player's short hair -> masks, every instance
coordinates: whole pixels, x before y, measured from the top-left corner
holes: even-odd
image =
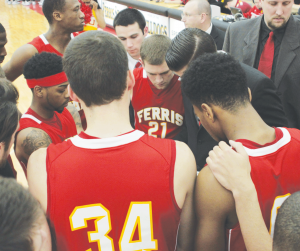
[[[127,8],[119,12],[115,18],[113,22],[113,27],[116,28],[116,26],[126,26],[134,24],[136,21],[138,24],[140,29],[141,29],[144,35],[144,29],[146,26],[146,22],[145,18],[141,12],[136,9]]]
[[[119,100],[122,96],[127,86],[128,62],[127,54],[123,45],[116,37],[106,32],[96,31],[88,31],[83,33],[71,40],[66,49],[63,59],[63,66],[71,87],[74,92],[87,106],[108,104],[115,100]]]
[[[5,146],[5,151],[8,150],[11,140],[13,134],[17,128],[19,120],[19,113],[16,105],[19,95],[17,90],[11,83],[11,82],[6,79],[1,78],[3,79],[0,79],[0,142],[3,142]]]
[[[58,11],[63,12],[65,4],[66,4],[66,0],[44,0],[42,8],[42,10],[49,24],[52,24],[53,20],[53,16],[52,15],[54,11]]]
[[[36,54],[28,60],[24,66],[23,74],[24,74],[25,79],[36,79],[43,78],[49,76],[54,75],[63,71],[62,58],[56,54],[47,52],[41,52],[43,53],[38,53]]]
[[[152,65],[161,65],[165,60],[165,56],[167,51],[171,44],[171,40],[169,37],[162,35],[152,35],[152,36],[145,39],[144,40],[141,46],[140,52],[141,58],[145,63],[145,61],[148,63]]]
[[[33,231],[36,226],[36,220],[40,217],[42,210],[37,200],[36,201],[29,191],[24,188],[13,179],[0,177],[0,243],[1,251],[17,251],[21,250],[26,251],[33,251],[33,242],[31,236]]]
[[[169,69],[176,72],[181,70],[191,62],[199,56],[205,53],[213,53],[217,51],[216,45],[212,37],[204,31],[200,29],[196,28],[187,28],[178,33],[178,34],[172,41],[171,45],[166,54],[166,61],[168,65]]]
[[[0,33],[6,32],[6,31],[3,25],[0,23]]]
[[[197,59],[193,61],[182,76],[181,85],[183,91],[191,101],[195,105],[201,110],[201,106],[203,103],[216,105],[230,112],[234,113],[239,106],[244,105],[249,101],[249,97],[245,73],[239,62],[229,55],[224,53],[209,53],[198,57]]]
[[[276,251],[282,251],[280,250],[291,251],[298,250],[300,245],[300,238],[299,240],[300,232],[300,192],[297,192],[288,197],[282,205],[279,210],[276,218],[274,234],[273,243],[273,250]]]

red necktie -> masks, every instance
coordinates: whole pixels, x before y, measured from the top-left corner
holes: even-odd
[[[135,66],[135,70],[137,68],[140,68],[142,66],[140,62],[138,61]]]
[[[271,78],[272,68],[274,56],[274,45],[273,32],[272,30],[269,34],[269,36],[268,40],[267,40],[261,55],[259,63],[258,70],[265,74],[267,77]]]

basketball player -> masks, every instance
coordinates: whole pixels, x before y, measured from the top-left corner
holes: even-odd
[[[71,105],[68,106],[69,99],[67,78],[63,70],[61,57],[53,53],[42,52],[33,56],[24,66],[24,73],[28,86],[33,91],[33,96],[31,105],[27,112],[20,118],[20,127],[16,136],[15,151],[16,156],[22,165],[26,174],[26,167],[29,156],[36,150],[42,147],[46,147],[52,143],[56,144],[61,142],[68,138],[77,134],[76,125],[79,133],[82,130],[80,117],[75,107]]]
[[[257,213],[254,218],[248,216],[248,221],[256,221],[252,219],[261,216],[273,237],[274,225],[278,206],[284,197],[286,197],[300,189],[299,155],[300,145],[300,132],[295,129],[291,129],[271,127],[266,124],[251,105],[246,82],[246,76],[240,64],[229,55],[220,53],[202,55],[191,63],[182,78],[182,90],[192,102],[196,114],[200,119],[201,123],[209,133],[216,141],[225,140],[234,140],[242,143],[250,157],[251,169],[251,177],[255,186],[250,187],[250,191],[251,196],[244,196],[241,201],[249,200],[252,204],[254,193],[251,193],[256,188],[262,215]],[[249,203],[235,203],[234,199],[242,195],[234,190],[231,192],[221,186],[207,166],[198,174],[195,197],[198,225],[197,229],[196,244],[197,250],[240,250],[271,250],[271,240],[270,236],[256,229],[254,236],[262,238],[250,241],[247,237],[251,228],[246,228],[243,221],[239,221],[241,214],[246,218],[248,212],[256,204],[250,205],[250,208],[246,208]],[[248,183],[240,183],[243,190]],[[249,181],[250,176],[248,172]]]
[[[142,13],[136,9],[127,8],[119,12],[115,18],[113,23],[117,36],[121,41],[125,48],[127,52],[128,58],[128,65],[130,70],[141,67],[141,63],[139,62],[140,54],[140,50],[142,43],[144,39],[148,34],[148,28],[146,25],[146,21]]]
[[[66,50],[63,61],[64,68],[70,82],[70,95],[73,99],[81,102],[87,118],[87,130],[57,146],[52,144],[47,149],[43,148],[31,154],[28,165],[28,179],[30,191],[40,202],[54,224],[58,243],[58,250],[133,250],[174,250],[179,222],[181,227],[178,233],[178,250],[192,250],[194,232],[193,227],[193,191],[196,174],[196,167],[192,152],[185,144],[170,140],[151,137],[138,130],[133,130],[130,124],[128,110],[131,91],[134,85],[134,78],[127,65],[127,56],[124,47],[118,39],[109,33],[97,31],[87,31],[71,41]]]
[[[0,230],[0,249],[4,251],[17,251],[21,250],[32,251],[55,251],[55,243],[51,244],[51,233],[44,213],[40,205],[30,193],[29,191],[25,189],[19,184],[15,180],[6,178],[0,177],[0,209],[1,213],[0,222],[1,227]]]
[[[43,4],[43,12],[49,24],[49,28],[48,32],[33,39],[30,43],[23,45],[15,51],[8,63],[4,65],[3,69],[8,80],[13,81],[23,73],[23,68],[25,64],[34,54],[43,52],[44,51],[54,53],[60,56],[62,56],[67,45],[71,39],[72,33],[83,30],[84,24],[84,16],[80,9],[80,3],[76,0],[45,0]]]
[[[133,89],[132,105],[135,112],[135,128],[147,133],[148,135],[160,138],[174,138],[179,132],[183,124],[184,116],[184,109],[179,77],[172,72],[168,67],[165,58],[166,53],[171,44],[171,39],[163,35],[153,35],[145,39],[141,47],[141,56],[142,68],[135,69],[133,72],[135,79],[135,85]]]

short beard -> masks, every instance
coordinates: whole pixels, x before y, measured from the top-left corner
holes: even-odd
[[[287,22],[285,19],[282,24],[279,26],[274,26],[272,22],[273,21],[269,21],[268,23],[268,26],[273,30],[279,29],[285,27],[287,23]]]

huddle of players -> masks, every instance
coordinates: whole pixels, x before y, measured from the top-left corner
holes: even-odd
[[[136,42],[143,39],[146,34],[145,24],[137,21],[127,23],[121,19],[123,12],[126,20],[135,15],[142,15],[138,11],[128,9],[119,13],[115,20],[116,33],[127,50],[127,56],[119,40],[108,34],[99,32],[84,33],[70,42],[65,50],[62,64],[60,57],[53,54],[42,53],[34,56],[25,64],[24,73],[28,86],[33,90],[33,102],[31,107],[21,119],[16,145],[16,156],[24,156],[24,163],[28,161],[28,175],[29,189],[52,221],[56,232],[58,250],[85,250],[89,248],[103,250],[170,250],[175,248],[177,236],[177,250],[224,250],[225,246],[230,250],[244,250],[242,232],[248,250],[256,250],[262,239],[251,240],[252,229],[243,218],[242,213],[247,202],[243,201],[243,208],[239,211],[241,193],[240,186],[230,187],[219,178],[219,185],[209,168],[221,166],[222,151],[227,151],[222,145],[209,155],[208,165],[198,174],[194,196],[194,185],[196,177],[196,167],[193,155],[186,145],[179,142],[154,138],[174,137],[184,122],[183,103],[179,79],[168,67],[165,58],[168,50],[175,50],[177,44],[162,36],[153,36],[144,40],[141,49]],[[288,195],[299,190],[298,185],[297,159],[299,132],[294,129],[273,128],[266,125],[251,105],[245,75],[239,63],[226,54],[210,53],[186,62],[184,69],[178,69],[177,74],[182,76],[182,89],[193,105],[195,113],[211,136],[218,141],[230,139],[242,142],[250,158],[251,171],[265,223],[273,230],[277,209]],[[87,129],[64,143],[36,150],[51,143],[58,143],[71,136],[77,134],[75,125],[65,107],[69,98],[66,83],[67,79],[62,70],[62,65],[68,77],[70,98],[82,105],[87,122]],[[51,250],[50,233],[46,224],[41,224],[44,230],[37,233],[42,250]],[[128,70],[127,62],[137,60],[139,49],[143,68],[134,69],[133,74]],[[141,130],[133,130],[129,123],[129,102],[130,98],[135,112],[136,128]],[[191,31],[198,40],[197,33],[209,40],[209,35],[195,29],[188,29],[181,32],[181,38]],[[44,70],[50,60],[59,66],[53,72]],[[45,129],[49,126],[56,127],[53,135]],[[267,231],[266,226],[258,231],[263,237]],[[232,143],[240,154],[242,150],[238,144]],[[63,136],[64,126],[72,128],[72,132],[67,130]],[[260,250],[268,250],[272,247],[267,244]],[[197,215],[197,226],[195,226],[194,209]],[[21,127],[27,120],[27,129]],[[38,113],[49,115],[41,118]],[[55,141],[54,136],[59,136],[59,141]],[[281,177],[275,181],[274,175]],[[228,238],[224,232],[228,228]],[[195,209],[192,203],[195,197]],[[41,138],[38,133],[45,133]]]

